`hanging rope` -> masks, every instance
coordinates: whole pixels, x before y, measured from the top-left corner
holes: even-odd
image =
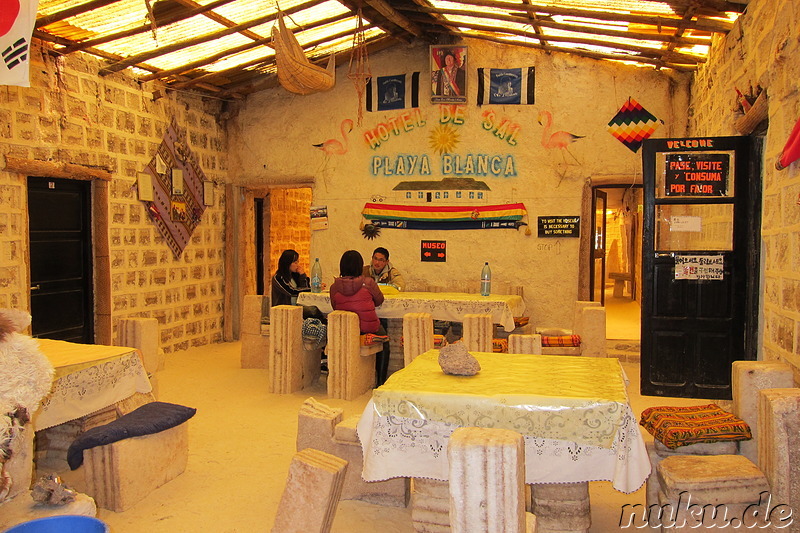
[[[357,125],[362,126],[363,110],[363,98],[367,83],[372,77],[366,45],[365,29],[363,23],[361,7],[357,13],[357,28],[354,34],[348,73],[348,77],[354,84],[358,97],[358,102]]]
[[[150,22],[153,39],[158,47],[157,26],[156,18],[151,5],[149,0],[144,0],[145,5],[148,13],[146,17]]]

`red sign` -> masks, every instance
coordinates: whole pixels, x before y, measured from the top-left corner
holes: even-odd
[[[421,261],[426,262],[446,262],[446,241],[423,240],[421,243]]]
[[[725,196],[727,192],[727,186],[730,167],[730,155],[725,153],[668,153],[665,159],[665,196]]]

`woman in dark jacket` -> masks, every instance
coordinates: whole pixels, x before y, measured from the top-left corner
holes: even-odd
[[[283,251],[278,261],[278,268],[272,279],[272,300],[271,305],[295,305],[298,296],[300,292],[310,291],[309,277],[304,272],[302,267],[299,262],[299,255],[295,250],[290,249]]]

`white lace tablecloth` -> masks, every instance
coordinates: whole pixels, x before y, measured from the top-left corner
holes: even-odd
[[[464,293],[402,292],[398,294],[386,295],[383,304],[375,309],[380,318],[402,318],[407,313],[415,313],[424,312],[429,313],[437,320],[463,321],[463,314],[491,314],[493,323],[501,324],[506,331],[514,330],[514,317],[524,316],[525,306],[522,296],[514,295],[491,294],[485,297],[478,294]],[[332,312],[329,293],[318,293],[302,292],[298,297],[297,303],[301,305],[316,306],[324,313]]]
[[[573,406],[582,404],[575,399],[585,396],[587,402],[597,403],[591,384],[596,383],[597,394],[602,390],[623,400],[612,404],[620,404],[622,410],[597,410],[594,415],[610,417],[602,423],[616,428],[610,443],[587,444],[589,434],[576,441],[550,437],[528,425],[519,426],[525,441],[526,483],[569,483],[606,480],[618,491],[629,493],[640,488],[650,473],[650,464],[636,418],[627,401],[623,371],[616,360],[590,360],[564,357],[564,371],[552,370],[558,379],[553,378],[552,396],[543,390],[541,381],[550,379],[531,379],[531,394],[517,395],[520,404],[533,411],[541,410],[551,411],[565,422],[565,428],[574,431],[578,426],[567,428]],[[504,369],[496,364],[486,365],[488,357],[518,357],[509,355],[475,354],[483,358],[482,369],[478,375],[464,379],[462,387],[451,377],[453,384],[447,394],[440,393],[442,377],[431,373],[431,387],[424,386],[424,377],[430,366],[426,352],[404,369],[394,374],[386,384],[375,391],[374,397],[385,388],[393,395],[401,394],[404,386],[408,386],[408,396],[425,416],[404,416],[396,410],[377,409],[375,398],[367,405],[357,426],[364,457],[362,476],[366,481],[378,481],[396,477],[421,477],[446,481],[448,477],[447,445],[449,437],[460,425],[452,420],[461,420],[476,401],[475,390],[483,380],[493,392],[482,401],[503,403],[507,400],[498,392],[496,383],[507,373],[509,387],[508,394],[513,394],[527,377],[520,377],[520,366],[540,364],[521,361]],[[451,420],[432,415],[432,406],[444,405],[440,400],[442,395],[446,396],[447,403],[454,412]],[[471,419],[470,425],[495,428],[499,423],[491,417]],[[551,369],[558,364],[561,358],[540,356],[544,365]],[[562,406],[555,406],[554,401],[563,394]],[[575,372],[585,365],[594,372]],[[586,430],[590,430],[600,421],[590,421]],[[526,375],[541,374],[532,367]],[[459,406],[459,397],[463,397],[463,405]]]
[[[39,338],[40,350],[46,355],[56,369],[56,376],[51,393],[43,400],[40,408],[33,420],[36,431],[79,418],[99,410],[131,396],[136,392],[145,393],[150,392],[152,388],[137,350],[133,348],[79,344]]]

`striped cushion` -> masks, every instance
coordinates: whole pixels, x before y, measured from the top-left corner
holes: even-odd
[[[715,404],[697,406],[683,407],[660,406],[648,408],[642,412],[640,423],[646,430],[667,447],[672,449],[689,444],[747,440],[752,438],[751,430],[746,422],[725,411]]]
[[[493,352],[496,353],[508,353],[508,340],[504,338],[493,338],[492,342]]]
[[[568,335],[550,336],[542,335],[541,339],[543,347],[576,347],[581,345],[581,339],[579,335]]]

